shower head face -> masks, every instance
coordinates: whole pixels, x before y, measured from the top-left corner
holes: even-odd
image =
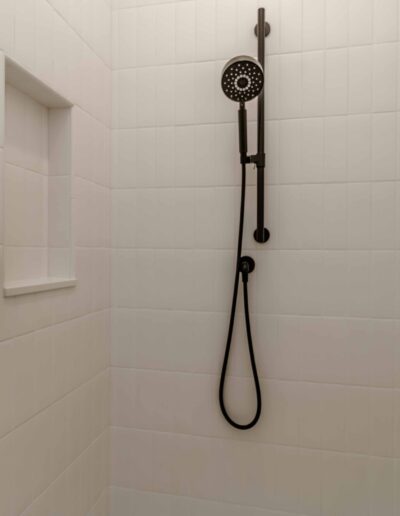
[[[264,73],[260,64],[255,58],[248,56],[238,56],[230,60],[225,66],[222,72],[221,84],[223,91],[228,98],[236,102],[244,103],[253,99],[261,93],[264,85]]]

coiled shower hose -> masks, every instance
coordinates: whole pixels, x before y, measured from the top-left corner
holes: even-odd
[[[240,206],[239,229],[237,249],[237,254],[235,278],[228,333],[221,374],[219,389],[219,402],[222,413],[228,423],[235,428],[241,430],[246,430],[254,427],[260,418],[262,405],[261,392],[256,363],[251,332],[247,283],[248,281],[248,273],[253,270],[249,266],[252,261],[254,269],[254,263],[250,258],[241,256],[242,250],[244,220],[246,187],[246,165],[242,163],[241,201]],[[247,340],[252,372],[253,376],[256,394],[256,401],[257,405],[255,414],[252,420],[246,424],[241,424],[233,420],[228,413],[225,406],[224,395],[224,390],[226,377],[233,334],[239,285],[239,279],[242,273],[244,306]]]

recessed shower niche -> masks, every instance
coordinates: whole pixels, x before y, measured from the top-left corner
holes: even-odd
[[[4,104],[3,215],[4,227],[4,281],[3,290],[5,297],[73,286],[75,282],[73,266],[71,224],[71,103],[38,80],[11,60],[5,57]]]

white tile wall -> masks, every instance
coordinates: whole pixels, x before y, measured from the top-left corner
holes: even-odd
[[[43,293],[6,299],[0,296],[0,515],[42,516],[46,515],[91,516],[108,516],[109,396],[109,364],[110,248],[111,75],[111,6],[109,0],[91,0],[83,2],[67,2],[56,0],[1,0],[0,5],[0,49],[75,104],[73,121],[80,143],[73,158],[73,213],[78,283],[76,289]],[[5,177],[0,177],[1,192],[4,181],[11,180],[17,189],[20,170],[33,169],[24,185],[27,199],[42,196],[42,155],[34,152],[42,143],[37,139],[46,133],[25,125],[29,153],[19,154],[20,148],[14,148],[14,174],[10,175],[11,164],[7,166]],[[40,267],[40,214],[30,210],[25,213],[29,225],[14,227],[6,236],[0,230],[0,284],[3,284],[4,239],[22,240],[32,246],[32,254],[20,253],[19,257],[33,267]],[[33,203],[13,204],[14,199],[7,195],[4,201],[16,211],[33,207]],[[1,127],[0,154],[3,161],[4,137]],[[0,210],[0,227],[3,227],[3,209]],[[16,109],[21,106],[21,99],[16,99]],[[0,111],[4,110],[2,91]],[[53,228],[59,237],[61,228]],[[38,110],[36,120],[42,116]]]
[[[171,0],[114,0],[113,69],[113,170],[112,465],[111,516],[155,515],[338,516],[394,516],[400,512],[399,397],[400,388],[398,166],[399,46],[398,40],[399,4],[398,0]],[[236,109],[220,92],[219,73],[225,61],[236,54],[257,53],[253,29],[258,5],[265,5],[272,30],[267,42],[267,217],[272,236],[265,248],[252,241],[255,218],[255,177],[250,169],[245,246],[258,265],[250,286],[254,338],[262,382],[265,408],[259,426],[250,432],[237,433],[221,418],[217,401],[218,377],[226,333],[233,270],[239,194]],[[246,352],[243,320],[239,312],[229,379],[228,402],[235,415],[244,417],[252,411],[253,395]],[[249,124],[250,144],[254,149],[255,123]],[[254,122],[255,106],[249,106],[249,119]]]

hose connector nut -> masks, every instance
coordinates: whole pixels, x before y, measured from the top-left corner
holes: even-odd
[[[244,256],[240,258],[240,260],[239,269],[242,274],[242,278],[243,282],[247,282],[248,280],[248,275],[255,270],[255,263],[254,259],[248,256]]]

